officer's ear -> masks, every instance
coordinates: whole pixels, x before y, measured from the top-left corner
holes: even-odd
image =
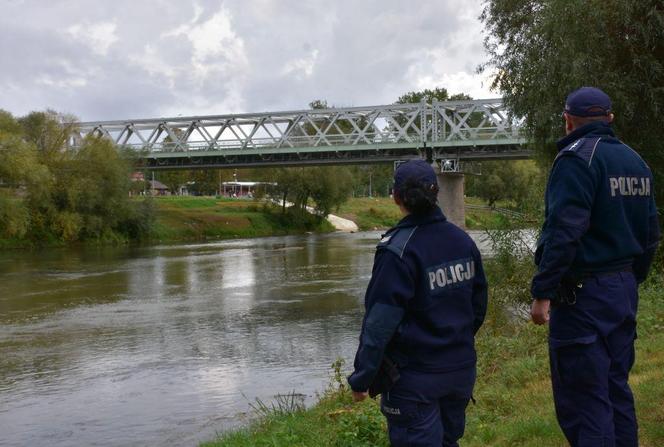
[[[563,112],[563,117],[565,121],[565,130],[567,135],[569,135],[575,128],[575,122],[574,124],[573,119],[567,112]]]
[[[393,191],[393,199],[395,204],[399,206],[401,206],[403,202],[399,194],[396,189],[394,190]]]
[[[613,122],[614,121],[614,117],[615,117],[613,113],[609,113],[608,115],[608,119],[607,121],[609,124]]]

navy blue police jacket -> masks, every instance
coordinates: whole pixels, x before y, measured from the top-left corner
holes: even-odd
[[[575,280],[594,274],[632,269],[638,282],[645,280],[660,237],[660,233],[653,191],[653,176],[648,166],[637,153],[616,138],[609,124],[596,122],[579,128],[558,142],[559,153],[552,167],[545,195],[545,219],[535,256],[538,271],[532,280],[531,293],[534,298],[553,299],[560,284],[567,279]]]
[[[376,376],[384,354],[402,368],[425,372],[445,372],[473,366],[476,361],[474,335],[484,321],[487,304],[487,285],[479,252],[474,242],[465,232],[447,220],[437,206],[430,214],[423,216],[408,215],[382,237],[375,254],[372,276],[365,295],[365,311],[359,345],[354,364],[354,372],[347,378],[354,391],[366,391]]]

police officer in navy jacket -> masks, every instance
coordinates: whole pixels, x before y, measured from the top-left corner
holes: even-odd
[[[650,169],[636,152],[616,138],[611,128],[613,117],[610,98],[598,88],[585,87],[571,93],[567,98],[564,114],[567,136],[558,142],[559,152],[551,170],[545,198],[545,221],[536,253],[537,274],[533,278],[531,292],[534,299],[531,312],[535,324],[549,323],[549,346],[551,374],[557,419],[571,446],[638,446],[636,418],[632,393],[628,384],[628,374],[634,362],[634,340],[636,336],[637,287],[647,276],[660,235],[653,192],[653,179]]]
[[[371,279],[365,297],[365,314],[353,371],[348,380],[356,400],[364,399],[371,384],[380,379],[381,364],[387,359],[397,365],[398,379],[389,390],[382,390],[381,409],[387,419],[391,444],[395,446],[456,446],[464,431],[466,407],[470,399],[475,379],[476,354],[474,347],[474,337],[484,320],[487,304],[487,286],[479,252],[475,244],[465,232],[447,220],[436,203],[438,189],[435,171],[424,160],[411,160],[399,166],[394,177],[394,200],[406,216],[384,235],[377,247]]]

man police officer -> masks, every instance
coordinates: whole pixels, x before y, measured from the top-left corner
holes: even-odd
[[[558,142],[559,153],[552,166],[545,196],[545,220],[535,256],[538,271],[532,281],[532,319],[537,324],[549,323],[549,350],[552,386],[557,419],[571,446],[638,446],[637,424],[632,393],[628,384],[628,374],[634,362],[634,345],[639,284],[646,279],[660,235],[653,193],[653,177],[649,168],[637,153],[615,137],[611,127],[613,119],[611,100],[602,90],[584,86],[568,95],[564,111],[567,136]]]
[[[371,279],[365,297],[365,314],[353,372],[348,380],[356,400],[362,400],[374,386],[373,394],[382,393],[381,410],[387,419],[390,441],[393,446],[456,446],[465,426],[465,410],[470,398],[475,380],[476,353],[474,347],[474,336],[483,322],[487,304],[487,287],[479,251],[472,240],[465,232],[448,221],[436,204],[438,189],[436,174],[430,165],[423,160],[411,160],[399,166],[394,175],[394,200],[406,216],[384,235],[377,247]]]

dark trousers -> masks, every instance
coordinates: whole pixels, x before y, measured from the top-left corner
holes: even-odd
[[[392,446],[425,447],[458,447],[457,441],[463,436],[465,425],[465,411],[471,396],[476,374],[474,367],[446,373],[423,373],[411,371],[401,371],[401,377],[390,392],[384,393],[381,398],[381,410],[387,419],[390,442]]]
[[[634,362],[634,342],[636,330],[637,287],[632,273],[614,273],[584,280],[582,288],[577,289],[576,304],[555,306],[551,313],[549,347],[553,393],[558,421],[570,445],[582,447],[634,447],[638,446],[637,426],[633,396],[628,383],[628,376]]]

